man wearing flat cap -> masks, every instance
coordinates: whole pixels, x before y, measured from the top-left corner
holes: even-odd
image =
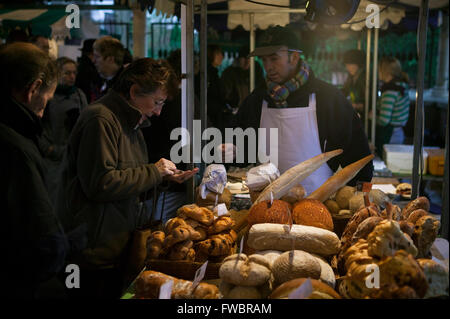
[[[86,39],[83,43],[83,47],[80,49],[82,53],[81,57],[79,58],[78,65],[77,76],[75,85],[83,91],[86,96],[89,104],[101,97],[100,91],[104,81],[103,81],[98,72],[95,66],[94,62],[94,58],[93,45],[96,39]]]
[[[263,134],[258,134],[258,146],[266,144],[266,150],[270,150],[269,139],[269,128],[278,128],[278,152],[277,157],[278,167],[281,173],[301,162],[327,151],[338,149],[344,149],[343,153],[327,162],[301,183],[309,194],[320,186],[338,170],[339,166],[344,167],[370,154],[368,142],[360,119],[344,95],[335,87],[316,78],[310,67],[300,56],[301,46],[295,34],[288,28],[277,26],[267,29],[256,49],[249,56],[259,56],[266,72],[266,80],[264,85],[258,87],[246,98],[238,112],[238,126],[243,129],[252,128],[258,132],[258,128],[266,129],[267,140],[261,141]],[[358,181],[371,181],[374,166],[370,163],[363,168],[349,184],[354,184]]]

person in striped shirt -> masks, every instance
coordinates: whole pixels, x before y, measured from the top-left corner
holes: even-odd
[[[385,57],[381,59],[379,67],[379,78],[383,83],[381,90],[381,97],[377,106],[376,131],[376,150],[381,156],[384,144],[402,144],[404,140],[404,135],[403,128],[407,123],[409,115],[409,106],[410,104],[408,92],[408,75],[402,71],[400,62],[396,58],[390,57]]]

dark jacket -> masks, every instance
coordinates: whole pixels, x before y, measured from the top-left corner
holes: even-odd
[[[104,81],[100,76],[93,62],[92,62],[87,55],[83,55],[79,58],[77,72],[77,76],[75,85],[83,91],[86,96],[88,103],[92,103],[100,97],[100,90],[102,86]]]
[[[48,191],[53,204],[54,204],[58,186],[59,168],[71,131],[75,124],[81,110],[87,106],[87,102],[85,94],[79,89],[75,87],[66,87],[59,85],[52,100],[50,100],[45,110],[44,116],[42,120],[43,128],[43,133],[40,139],[40,147],[44,154],[45,163],[47,170],[46,179],[46,183],[48,187]]]
[[[32,298],[39,284],[49,279],[62,269],[69,246],[61,226],[53,211],[44,181],[44,165],[37,143],[41,128],[39,118],[24,106],[10,98],[3,100],[0,106],[0,146],[2,153],[0,160],[0,196],[2,223],[0,246],[2,257],[0,264],[0,274],[2,278],[2,287],[0,296],[10,298]]]
[[[87,225],[87,233],[83,234],[89,243],[80,256],[71,256],[71,259],[85,267],[100,268],[118,266],[124,256],[131,233],[144,223],[139,208],[139,195],[159,184],[162,179],[155,165],[149,164],[145,142],[138,123],[142,114],[116,92],[111,89],[105,96],[83,110],[71,134],[63,162],[60,191],[57,197],[57,208],[61,214],[61,220],[66,231],[71,230],[80,225]],[[143,125],[148,125],[148,121],[144,121]]]
[[[357,114],[341,92],[337,88],[318,79],[311,73],[309,79],[306,84],[296,91],[290,94],[287,101],[289,106],[295,107],[302,106],[307,107],[309,103],[309,97],[311,93],[315,93],[316,99],[317,119],[320,143],[323,152],[335,150],[340,148],[344,150],[343,154],[331,159],[327,162],[330,168],[335,172],[339,166],[344,167],[370,154],[370,151],[367,138],[362,126],[362,123]],[[274,104],[270,97],[268,97],[266,86],[260,86],[245,100],[238,113],[238,126],[245,130],[247,128],[258,129],[260,124],[261,112],[263,99],[267,99],[269,108]],[[371,163],[365,166],[354,179],[349,184],[353,185],[358,181],[371,181],[373,173],[373,164]]]

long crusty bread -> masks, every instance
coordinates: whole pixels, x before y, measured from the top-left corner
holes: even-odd
[[[286,251],[294,249],[301,250],[323,256],[327,256],[339,253],[340,241],[335,233],[321,228],[294,224],[290,230],[288,225],[264,223],[262,224],[256,224],[251,227],[249,231],[247,243],[249,247],[258,250],[275,250]]]
[[[338,149],[330,152],[323,153],[305,161],[289,169],[278,178],[266,187],[261,193],[253,204],[254,205],[262,201],[271,199],[271,192],[274,199],[279,199],[286,194],[293,187],[297,185],[330,159],[342,153],[343,149]]]
[[[328,199],[333,194],[355,177],[361,169],[365,166],[374,158],[374,154],[372,154],[365,157],[358,161],[346,166],[346,167],[339,171],[331,177],[321,186],[306,198],[315,199],[323,202]]]

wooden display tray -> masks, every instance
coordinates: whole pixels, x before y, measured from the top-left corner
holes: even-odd
[[[199,262],[183,261],[173,261],[161,259],[148,260],[145,266],[147,270],[151,270],[158,271],[171,276],[181,279],[189,280],[193,281],[196,271],[204,264]],[[210,279],[215,279],[219,278],[219,269],[222,263],[216,263],[208,262],[204,278],[205,280]]]

